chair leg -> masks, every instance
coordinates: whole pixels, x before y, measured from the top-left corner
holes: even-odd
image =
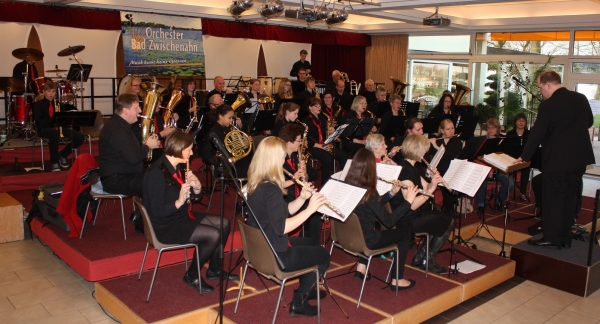
[[[246,277],[248,266],[248,260],[245,265],[242,277],[242,280],[239,287],[238,295],[235,308],[234,309],[234,313],[238,312],[237,311],[237,310],[243,289]]]
[[[101,203],[102,199],[97,199],[98,203],[98,207],[97,207],[93,222],[93,225],[95,225],[95,221],[96,222],[99,210],[101,207]]]
[[[360,303],[362,296],[363,292],[367,277],[368,277],[368,271],[370,266],[370,262],[371,262],[372,257],[371,255],[368,259],[367,265],[366,268],[365,273],[362,284],[360,292],[359,297],[357,304],[357,309],[360,305]]]
[[[317,307],[318,323],[320,324],[320,318],[321,320],[320,313],[320,303],[319,278],[320,280],[319,275],[318,269],[315,269],[316,278],[317,288],[316,286],[317,298]],[[365,276],[366,278],[366,275]]]
[[[399,278],[399,257],[398,259],[399,250],[400,249],[396,248],[396,253],[394,257],[395,260],[392,260],[392,262],[396,261],[396,279],[398,282]],[[398,289],[396,289],[396,296],[398,296]]]
[[[142,273],[144,264],[145,264],[145,260],[148,252],[149,246],[151,244],[147,243],[143,257],[139,273],[138,280],[138,282],[141,278]]]
[[[430,241],[430,237],[428,234],[426,237],[426,257],[427,255],[426,262],[426,278],[428,277],[428,273],[429,259],[429,251]]]
[[[92,136],[88,135],[89,151],[90,156],[92,153],[91,137]]]
[[[121,205],[122,221],[124,234],[124,238],[125,240],[127,239],[126,232],[125,218],[124,211],[123,199],[122,196],[119,196],[120,201]]]
[[[42,172],[43,171],[45,171],[44,157],[43,140],[44,139],[40,139],[41,155]]]
[[[196,256],[196,262],[198,277],[200,285],[199,293],[201,297],[202,296],[202,292],[201,281],[202,281],[201,274],[200,270],[201,270],[200,264],[199,253],[199,245],[196,244],[195,250]],[[187,264],[187,252],[186,254],[186,266]],[[187,267],[186,268],[187,270]]]
[[[275,324],[277,315],[278,313],[278,308],[279,308],[282,295],[285,284],[287,280],[287,278],[281,282],[280,290],[277,301],[273,319],[272,324]]]
[[[88,202],[85,213],[79,238],[80,240],[82,237],[83,232],[87,219],[88,213],[90,205],[90,202]]]
[[[157,259],[151,282],[151,283],[146,301],[148,304],[151,293],[155,279],[159,263],[161,257],[162,251],[161,249],[158,253]]]

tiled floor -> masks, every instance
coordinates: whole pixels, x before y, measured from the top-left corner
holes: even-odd
[[[116,322],[106,315],[93,296],[94,284],[86,281],[37,240],[26,239],[22,241],[0,244],[0,324],[9,323],[98,323],[107,324]],[[517,278],[513,278],[427,321],[426,323],[582,323],[600,323],[600,290],[588,297],[583,298],[535,283]],[[475,237],[472,241],[481,250],[496,254],[500,253],[500,248],[494,241]],[[584,180],[584,194],[589,195],[600,187],[600,179],[593,179]]]

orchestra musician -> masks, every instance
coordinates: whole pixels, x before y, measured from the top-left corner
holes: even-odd
[[[337,122],[336,117],[339,118],[340,111],[338,106],[334,103],[334,96],[333,92],[329,89],[327,89],[322,96],[322,112],[328,116],[332,122],[332,127],[336,128],[338,123]]]
[[[194,117],[194,113],[200,112],[199,103],[204,101],[199,93],[196,93],[195,89],[196,85],[195,81],[192,77],[188,77],[182,81],[182,86],[185,93],[174,109],[173,112],[173,119],[177,120],[177,128],[182,129],[186,129],[190,123],[191,119]]]
[[[298,96],[306,89],[306,80],[307,74],[304,68],[300,68],[298,72],[298,79],[293,81],[292,82],[292,89],[294,94]]]
[[[353,119],[374,118],[373,114],[367,110],[367,105],[366,98],[361,96],[356,96],[349,111],[342,117],[341,124],[346,124],[348,120]],[[366,135],[361,134],[357,134],[353,137],[342,138],[342,143],[344,150],[350,153],[355,152],[364,147]],[[372,133],[377,131],[377,127],[373,126],[371,130]]]
[[[279,85],[279,90],[278,88],[277,93],[274,94],[275,109],[279,110],[281,108],[282,100],[285,99],[290,99],[294,98],[294,94],[292,88],[292,83],[289,79],[285,78],[283,79],[282,79]]]
[[[495,201],[495,210],[504,211],[504,203],[507,203],[508,196],[507,187],[509,192],[513,190],[514,184],[514,180],[505,173],[499,172],[495,172],[495,178],[500,185]],[[470,138],[465,147],[474,145],[478,147],[480,146],[484,139],[498,138],[502,137],[500,134],[500,124],[498,118],[490,118],[486,123],[487,134],[484,136]],[[476,194],[476,200],[478,207],[477,213],[481,218],[485,210],[487,182],[494,179],[494,168],[492,168],[487,178],[481,185]],[[475,162],[480,163],[477,159]]]
[[[59,171],[62,169],[69,169],[69,164],[66,158],[72,153],[72,149],[78,148],[84,141],[84,136],[71,128],[65,128],[57,129],[54,127],[56,120],[55,113],[59,111],[62,112],[66,111],[65,105],[59,104],[54,100],[56,96],[57,84],[52,81],[47,81],[43,86],[43,90],[44,98],[36,102],[33,107],[33,116],[37,132],[40,137],[47,138],[49,142],[50,158],[52,164],[51,171]],[[59,153],[59,137],[63,136],[71,139]]]
[[[237,96],[233,93],[231,89],[225,87],[225,79],[221,76],[216,76],[214,79],[214,89],[208,92],[206,99],[208,105],[208,100],[212,95],[217,94],[221,95],[225,103],[231,105],[236,100]]]
[[[248,174],[248,203],[265,232],[267,238],[280,258],[285,267],[284,272],[290,272],[317,265],[319,274],[323,275],[328,267],[330,259],[329,252],[311,239],[303,237],[289,237],[288,234],[300,226],[326,202],[326,198],[320,193],[311,194],[303,188],[298,198],[290,203],[286,202],[282,196],[286,194],[284,173],[282,166],[286,159],[286,146],[283,140],[277,137],[272,136],[262,140],[252,160]],[[299,287],[295,290],[289,312],[291,316],[303,315],[308,316],[316,316],[318,311],[317,306],[310,305],[308,301],[316,299],[318,293],[320,298],[324,298],[326,294],[317,288],[317,282],[314,273],[308,273],[299,277]],[[258,227],[254,217],[248,217],[248,226]],[[298,212],[308,199],[308,204],[303,211]]]
[[[369,134],[366,139],[365,148],[370,151],[375,155],[376,162],[379,163],[394,165],[397,165],[392,159],[388,157],[387,146],[385,142],[385,138],[380,134]],[[397,146],[396,149],[400,149]]]
[[[406,218],[412,228],[413,233],[424,232],[430,234],[429,255],[427,255],[425,243],[416,253],[412,261],[412,265],[424,269],[428,261],[429,271],[436,273],[443,273],[448,270],[435,262],[435,257],[448,238],[454,227],[454,219],[436,210],[432,210],[431,205],[433,203],[430,198],[424,195],[419,195],[411,204],[411,208],[412,212]],[[429,141],[422,135],[408,135],[403,143],[402,150],[402,155],[404,158],[399,165],[403,167],[402,168],[399,178],[405,185],[414,185],[421,189],[433,194],[442,180],[441,175],[437,171],[431,178],[431,183],[421,176],[421,170],[416,164],[429,149],[430,145]],[[398,206],[404,202],[404,198],[398,194],[392,201],[392,207]]]
[[[389,102],[387,100],[387,92],[384,87],[380,86],[375,92],[376,96],[376,101],[371,102],[368,106],[368,110],[372,112],[376,115],[380,122],[384,114],[391,110],[391,98]]]
[[[304,69],[304,70],[306,74],[310,74],[311,70],[311,66],[310,62],[306,60],[307,54],[308,54],[306,50],[302,49],[300,52],[300,60],[294,63],[292,68],[290,72],[290,76],[293,77],[298,77],[298,80],[303,81],[305,80],[300,80],[299,71],[300,69]]]
[[[277,114],[275,122],[271,131],[271,135],[275,136],[279,136],[279,133],[282,127],[290,123],[296,122],[300,108],[300,106],[292,102],[286,102],[281,108]]]
[[[209,267],[206,273],[206,280],[217,280],[220,276],[227,277],[231,280],[239,280],[239,276],[228,273],[221,269],[219,241],[226,241],[229,233],[229,221],[226,217],[222,219],[217,215],[210,215],[192,211],[190,199],[195,200],[201,198],[201,183],[191,170],[185,170],[182,165],[189,164],[189,160],[193,154],[193,140],[191,136],[182,132],[174,132],[165,141],[164,153],[145,173],[143,180],[144,188],[143,204],[147,211],[157,239],[166,244],[182,244],[193,243],[198,244],[198,250],[200,267],[210,259]],[[196,260],[196,252],[190,265],[183,277],[183,282],[197,290],[208,293],[214,291],[213,287],[205,282],[198,271]],[[223,232],[219,232],[221,220],[223,224]]]
[[[436,151],[440,149],[440,147],[444,147],[445,149],[443,156],[437,166],[437,168],[441,175],[444,176],[449,167],[452,160],[458,157],[463,147],[463,143],[459,137],[455,136],[455,128],[453,122],[449,119],[445,119],[440,122],[438,133],[442,136],[439,138],[432,138],[430,141]],[[452,213],[456,198],[448,189],[442,186],[441,190],[443,197],[443,204],[442,211],[450,215]]]
[[[327,128],[328,121],[326,116],[321,113],[321,100],[318,98],[310,98],[308,105],[309,112],[308,116],[301,121],[308,126],[308,150],[313,158],[318,159],[321,163],[321,183],[325,184],[331,175],[331,171],[334,166],[334,160],[338,161],[341,169],[343,169],[348,159],[348,154],[343,150],[337,149],[333,149],[331,144],[325,145],[324,142],[327,138],[327,134],[333,134],[333,127]]]
[[[521,145],[524,145],[528,137],[530,132],[527,126],[527,116],[523,113],[518,113],[513,120],[513,129],[506,133],[507,137],[520,137],[522,142]],[[524,193],[527,186],[529,182],[529,176],[531,168],[529,167],[518,171],[520,174],[520,183],[519,187],[520,191],[519,198],[522,201],[527,201],[527,198]]]
[[[336,88],[339,80],[341,80],[341,72],[338,70],[334,70],[332,73],[332,80],[328,81],[326,85],[326,89],[330,89],[334,91],[335,91]]]
[[[212,128],[209,130],[209,134],[214,133],[221,142],[223,143],[227,134],[231,131],[231,126],[234,119],[234,110],[227,104],[223,104],[213,109],[211,109],[209,113],[210,120],[214,123]],[[205,139],[205,142],[201,150],[201,157],[203,161],[215,167],[219,166],[221,164],[217,154],[218,150],[212,141]],[[251,153],[250,155],[236,162],[237,177],[242,178],[246,177],[251,158]],[[248,136],[248,141],[253,141],[252,137]],[[239,122],[239,117],[235,117],[238,122]]]
[[[423,131],[423,124],[421,120],[417,117],[411,116],[406,119],[404,124],[406,131],[404,135],[391,139],[392,143],[392,146],[402,146],[404,140],[406,136],[413,135],[418,135],[423,136],[424,132]],[[402,155],[396,154],[393,158],[394,161],[399,164],[402,159]]]
[[[143,92],[142,85],[142,81],[140,77],[136,76],[132,76],[128,83],[126,85],[125,89],[125,93],[135,94],[138,98],[139,106],[139,108],[143,110],[144,90]]]
[[[307,164],[307,161],[301,160],[299,156],[299,148],[303,144],[302,136],[304,132],[304,127],[296,123],[290,123],[282,127],[278,135],[286,144],[286,160],[282,167],[293,175],[297,179],[303,179],[304,181],[313,183],[319,177],[319,173],[311,166]],[[315,243],[320,244],[320,234],[322,226],[321,216],[319,213],[315,213],[307,219],[303,227],[302,234],[303,237],[311,238]],[[286,179],[285,186],[287,193],[284,197],[286,202],[290,203],[299,197],[302,187],[291,179]],[[300,209],[302,210],[307,206],[304,206]]]
[[[114,113],[109,120],[105,122],[99,137],[99,151],[98,160],[103,190],[109,193],[143,197],[143,188],[144,162],[150,149],[158,149],[160,144],[160,138],[164,138],[174,131],[174,128],[166,128],[155,136],[149,136],[145,143],[141,143],[141,128],[131,126],[138,122],[138,116],[141,112],[138,103],[138,98],[135,94],[125,93],[118,96],[115,103]]]
[[[39,77],[39,75],[35,63],[38,61],[31,59],[27,60],[24,60],[16,64],[13,69],[12,77],[24,81],[25,79],[25,74],[28,74],[28,83],[25,87],[27,92],[32,92],[31,85],[32,81]],[[20,92],[16,92],[12,95],[20,95]]]
[[[243,114],[243,123],[250,126],[250,121],[254,119],[255,112],[259,109],[258,104],[258,99],[261,94],[260,89],[260,80],[256,79],[252,79],[249,81],[250,89],[246,93],[251,103],[251,107],[246,109]]]
[[[398,246],[398,255],[393,257],[398,259],[398,274],[396,278],[396,261],[392,262],[392,279],[389,286],[392,291],[406,290],[415,286],[415,281],[411,279],[403,279],[405,261],[408,253],[412,229],[409,222],[404,221],[411,213],[411,205],[417,198],[417,186],[411,185],[398,195],[400,190],[399,186],[392,186],[392,190],[380,197],[377,190],[377,177],[375,157],[371,151],[362,148],[355,154],[345,180],[349,184],[367,188],[367,192],[362,200],[353,211],[358,216],[367,247],[373,250],[385,247],[393,243]],[[363,281],[365,274],[370,280],[370,274],[366,273],[367,260],[360,257],[354,277]],[[402,203],[390,211],[385,207],[394,196],[403,196]],[[382,230],[382,225],[386,228]]]
[[[346,90],[346,85],[345,81],[341,79],[337,81],[336,86],[334,90],[334,100],[335,104],[341,107],[342,107],[343,111],[348,111],[354,99],[354,97],[347,91]]]
[[[316,88],[315,79],[310,76],[305,79],[305,83],[306,89],[300,93],[300,97],[304,98],[304,103],[306,107],[308,103],[311,98],[320,98],[320,94]]]
[[[390,95],[389,101],[391,109],[381,116],[381,122],[380,126],[378,130],[379,133],[385,130],[389,121],[392,116],[404,116],[404,111],[401,110],[402,98],[398,95]],[[385,139],[387,145],[391,146],[395,139],[399,135],[395,135]]]
[[[364,85],[364,89],[359,92],[359,95],[363,96],[367,99],[367,103],[370,105],[373,102],[377,101],[375,85],[374,81],[371,79],[369,79],[365,81]]]
[[[429,118],[434,117],[444,117],[445,115],[449,115],[453,114],[454,111],[453,98],[451,94],[443,94],[438,103],[431,111],[428,116]]]

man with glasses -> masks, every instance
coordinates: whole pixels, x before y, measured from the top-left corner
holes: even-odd
[[[364,90],[360,91],[359,95],[363,96],[367,99],[367,103],[370,105],[373,102],[377,101],[377,100],[374,81],[371,79],[369,79],[365,81],[364,86]]]
[[[542,247],[571,248],[571,228],[574,222],[574,211],[577,205],[577,197],[581,191],[581,181],[587,165],[596,163],[589,136],[588,129],[593,125],[593,116],[588,99],[582,94],[564,88],[561,84],[561,78],[559,74],[550,70],[542,73],[536,81],[542,95],[546,100],[540,104],[536,121],[532,128],[520,158],[515,163],[531,160],[536,149],[541,145],[543,180],[542,178],[543,197],[542,208],[544,212],[542,231],[544,237],[528,240],[529,244]]]
[[[293,92],[296,96],[302,92],[306,89],[305,83],[307,74],[305,69],[304,68],[300,68],[297,75],[298,79],[294,81],[292,81],[292,90]]]

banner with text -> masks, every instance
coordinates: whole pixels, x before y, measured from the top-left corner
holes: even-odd
[[[163,15],[121,12],[125,68],[126,74],[146,74],[152,76],[168,76],[174,74],[184,76],[205,75],[205,60],[202,37],[201,18],[186,18]]]

